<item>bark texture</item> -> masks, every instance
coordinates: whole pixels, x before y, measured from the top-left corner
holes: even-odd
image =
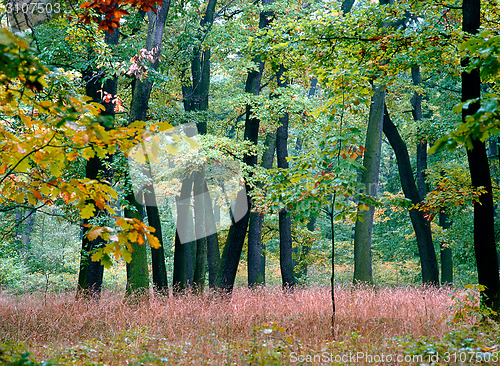
[[[365,144],[365,151],[363,157],[363,170],[361,182],[364,188],[364,193],[376,199],[378,188],[379,172],[380,164],[384,109],[385,93],[383,86],[375,87],[370,107],[370,111]],[[371,245],[372,233],[374,210],[374,206],[369,206],[368,210],[361,209],[358,205],[358,216],[361,220],[357,220],[355,225],[354,246],[354,283],[372,283],[372,268]]]

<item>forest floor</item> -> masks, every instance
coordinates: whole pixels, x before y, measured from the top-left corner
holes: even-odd
[[[336,287],[335,295],[336,309],[334,332],[332,336],[332,313],[331,294],[328,289],[316,288],[299,289],[292,293],[284,293],[278,288],[253,290],[237,289],[229,300],[207,295],[189,295],[161,298],[152,296],[147,300],[132,304],[125,302],[122,293],[106,292],[99,301],[76,300],[73,293],[18,295],[0,294],[0,364],[17,361],[16,365],[37,365],[44,359],[46,365],[198,365],[207,364],[249,365],[327,364],[344,365],[500,364],[500,326],[490,321],[479,321],[486,311],[477,306],[477,291],[469,289],[406,287],[373,289],[375,288]]]

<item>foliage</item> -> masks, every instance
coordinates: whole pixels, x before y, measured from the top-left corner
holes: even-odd
[[[479,321],[482,322],[489,320],[494,319],[498,316],[497,312],[485,306],[480,300],[481,293],[485,291],[485,287],[481,285],[466,285],[464,293],[458,294],[454,294],[451,298],[456,302],[451,308],[455,313],[452,320],[454,323],[467,321],[475,323]]]
[[[126,151],[139,142],[143,134],[144,123],[134,123],[127,128],[110,128],[107,121],[98,114],[103,106],[88,102],[88,98],[70,94],[62,87],[75,76],[56,70],[48,74],[46,69],[37,69],[38,62],[29,52],[25,43],[12,36],[5,28],[1,32],[3,42],[2,57],[22,55],[27,61],[19,64],[28,66],[16,67],[16,74],[2,72],[1,79],[5,87],[0,92],[0,117],[2,121],[0,132],[1,145],[0,160],[0,181],[0,205],[14,207],[29,207],[37,210],[47,205],[63,203],[78,210],[82,218],[91,218],[97,209],[106,211],[110,215],[117,214],[109,202],[118,197],[115,189],[105,180],[98,181],[68,176],[65,170],[83,159],[87,160],[94,157],[102,159],[121,150]],[[118,257],[125,253],[131,238],[141,240],[143,234],[147,236],[151,246],[158,247],[159,243],[151,233],[153,229],[136,220],[121,218],[116,218],[115,224],[121,229],[93,227],[87,234],[91,241],[101,235],[110,242],[101,253],[94,256],[114,254]]]

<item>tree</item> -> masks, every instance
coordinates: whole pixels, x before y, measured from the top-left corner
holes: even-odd
[[[200,292],[204,289],[207,259],[210,258],[211,273],[213,277],[215,263],[217,263],[217,248],[218,244],[216,238],[212,234],[209,239],[205,234],[205,225],[212,225],[212,218],[207,218],[206,214],[214,216],[210,203],[202,197],[209,194],[204,175],[199,172],[188,172],[188,174],[194,174],[193,178],[189,176],[183,178],[181,191],[185,192],[183,200],[190,200],[191,194],[200,195],[195,201],[194,218],[185,216],[188,212],[184,209],[177,208],[177,223],[182,222],[187,224],[185,230],[196,232],[196,238],[195,242],[181,243],[180,236],[176,235],[174,259],[174,290],[178,291],[194,285],[195,290]],[[183,103],[185,112],[201,112],[202,118],[196,122],[199,135],[207,134],[207,123],[205,114],[209,106],[208,98],[210,86],[210,48],[203,49],[203,43],[214,21],[215,11],[217,0],[209,0],[195,36],[192,48],[187,50],[192,54],[185,63],[181,72],[183,77],[182,84]],[[189,65],[191,69],[191,79],[187,77]],[[192,193],[187,190],[184,185],[192,187]],[[181,274],[182,269],[189,271],[185,274]],[[209,243],[211,248],[206,248]],[[192,223],[194,219],[194,228]]]
[[[365,147],[366,151],[363,156],[363,169],[361,182],[367,195],[376,198],[378,187],[381,147],[382,124],[384,115],[385,92],[384,85],[374,86],[374,92],[370,106],[370,112],[367,129]],[[360,205],[358,208],[358,219],[355,225],[354,248],[354,283],[372,283],[371,247],[373,218],[375,209],[373,205],[369,206],[368,210],[365,209],[366,205]]]
[[[265,258],[262,245],[262,228],[263,214],[253,211],[250,214],[248,230],[248,284],[250,288],[265,283]],[[248,71],[245,87],[245,92],[254,95],[259,95],[261,88],[261,84],[264,68],[264,63],[260,57],[254,57],[252,61],[255,65],[255,68]],[[252,106],[247,103],[245,113],[245,138],[257,145],[260,122],[259,118],[253,115]],[[263,155],[262,162],[262,166],[267,169],[271,168],[274,156],[275,144],[275,138],[274,134],[269,133],[266,137],[265,143],[266,149]],[[268,10],[262,10],[259,15],[259,29],[264,29],[269,25],[274,16],[273,12]],[[250,156],[246,159],[249,165],[257,165],[257,156]],[[273,1],[262,1],[263,5],[268,5]]]
[[[77,293],[85,296],[100,297],[104,267],[100,262],[91,260],[91,255],[94,250],[100,248],[104,243],[100,236],[91,242],[85,234],[82,238],[82,245],[80,269],[78,284]],[[101,103],[105,109],[100,113],[107,118],[106,125],[113,124],[115,115],[115,106],[112,100],[112,96],[116,96],[117,92],[117,85],[118,81],[116,76],[110,78],[104,82],[100,80],[98,73],[89,70],[88,80],[86,86],[86,95],[90,97],[95,102]],[[109,158],[107,162],[103,161],[98,157],[94,156],[87,161],[85,177],[93,180],[97,179],[102,180],[111,178],[108,170],[104,165],[110,161]],[[114,46],[118,43],[119,37],[117,32],[113,34],[106,31],[104,36],[105,44],[109,46]],[[89,224],[89,219],[84,219],[82,225],[82,230],[86,230]],[[98,210],[96,216],[104,216],[103,210]]]
[[[402,189],[406,198],[410,199],[414,206],[409,212],[411,221],[415,232],[421,265],[422,277],[423,284],[439,284],[439,272],[430,229],[430,222],[425,218],[424,213],[415,207],[421,202],[420,196],[414,179],[407,148],[396,127],[390,118],[389,113],[385,105],[385,110],[383,124],[383,131],[393,149],[396,156]]]
[[[216,287],[220,290],[230,294],[233,288],[239,262],[250,219],[252,203],[250,196],[251,188],[247,181],[245,185],[245,194],[240,191],[239,195],[246,195],[245,199],[247,203],[248,211],[238,222],[232,221],[221,258],[220,266],[216,282]],[[260,245],[261,239],[261,231],[262,220],[254,217],[251,227],[253,231],[249,235],[249,271],[254,269],[259,273],[262,267],[261,258],[262,249]],[[245,92],[255,96],[259,95],[261,88],[261,83],[264,67],[264,63],[261,57],[256,56],[251,61],[255,65],[253,69],[248,70],[245,86]],[[245,121],[244,140],[250,141],[253,145],[257,145],[259,132],[260,120],[254,113],[250,104],[247,104],[245,108]],[[259,13],[259,29],[264,29],[269,26],[274,17],[274,11],[266,10]],[[251,167],[257,165],[257,157],[251,154],[246,154],[243,159],[244,163]],[[249,286],[264,280],[263,274],[254,276],[249,274]],[[273,2],[264,0],[262,3],[265,7]],[[270,161],[272,165],[272,158],[268,157]]]
[[[151,248],[152,270],[152,276],[154,289],[159,292],[168,292],[168,287],[161,224],[154,187],[151,181],[144,193],[144,200],[149,225],[155,228],[155,235],[161,246],[157,248]],[[145,58],[150,58],[150,69],[158,70],[163,34],[170,6],[170,1],[166,1],[165,5],[158,7],[156,14],[153,10],[148,12],[148,32],[146,38],[146,48],[142,50],[135,60],[136,65],[146,63]],[[153,80],[146,79],[146,75],[134,75],[131,105],[129,116],[129,123],[139,120],[146,122],[150,96],[153,85]],[[127,266],[128,272],[137,272],[137,274],[129,277],[134,283],[127,287],[128,292],[142,288],[147,288],[148,284],[146,254],[144,246],[136,246],[134,256],[138,259]],[[142,220],[142,207],[137,200],[129,183],[127,200],[131,208],[126,211],[126,217],[134,217]],[[152,176],[149,161],[146,161],[146,167],[149,171],[149,176]]]
[[[477,137],[472,136],[470,142],[466,146],[472,185],[477,188],[482,186],[487,192],[481,195],[478,202],[474,203],[474,247],[477,265],[479,284],[485,287],[482,299],[486,305],[496,310],[500,310],[500,291],[499,268],[494,231],[494,215],[492,186],[487,155],[484,141]],[[462,120],[465,124],[469,116],[475,114],[480,108],[481,89],[480,68],[469,68],[470,59],[466,57],[462,61],[462,66],[466,68],[462,75],[462,101],[469,104],[464,106],[462,112]],[[464,0],[462,5],[463,17],[463,31],[473,35],[479,33],[480,23],[481,4],[480,0]]]
[[[280,263],[282,278],[282,285],[285,290],[293,290],[295,286],[295,280],[293,254],[291,231],[291,219],[288,210],[284,209],[279,212],[280,255]],[[279,126],[276,133],[276,145],[277,167],[283,169],[288,169],[288,135],[289,113],[285,112],[279,119]],[[286,88],[288,84],[285,74],[285,69],[282,63],[276,75],[278,88]]]

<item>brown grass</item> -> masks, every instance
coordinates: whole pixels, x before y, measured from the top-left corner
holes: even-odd
[[[284,344],[284,348],[317,352],[332,342],[330,292],[326,288],[298,289],[293,293],[284,293],[278,289],[265,289],[257,290],[239,289],[227,300],[212,297],[188,295],[161,299],[153,297],[135,306],[125,304],[121,293],[105,293],[99,302],[76,300],[73,294],[50,295],[46,300],[40,295],[9,296],[0,294],[0,341],[22,342],[39,359],[57,356],[68,357],[69,348],[72,358],[85,342],[91,342],[100,358],[110,364],[127,364],[122,358],[128,352],[136,355],[147,351],[172,357],[179,354],[178,363],[199,364],[195,360],[217,364],[224,361],[243,365],[245,353],[252,352],[251,348],[257,344],[266,346],[265,341]],[[445,320],[450,316],[451,289],[402,287],[381,289],[341,287],[336,289],[336,307],[335,342],[349,342],[353,335],[371,344],[385,344],[391,336],[442,336],[451,329]],[[285,328],[267,335],[252,329],[266,325]],[[129,349],[119,356],[108,354],[118,347]]]

